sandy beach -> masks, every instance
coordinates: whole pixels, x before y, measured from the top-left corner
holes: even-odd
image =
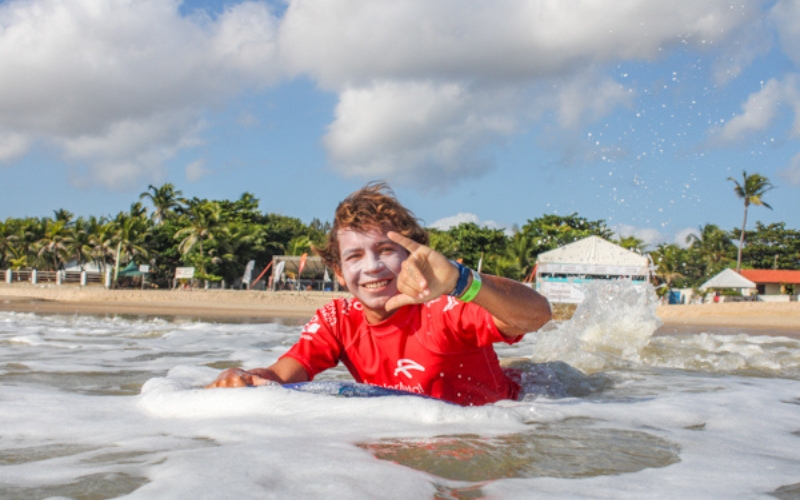
[[[179,318],[234,322],[268,321],[278,319],[295,319],[299,323],[305,322],[314,312],[335,297],[349,295],[342,292],[273,292],[230,290],[107,290],[101,287],[55,286],[41,287],[1,284],[0,289],[0,310],[46,314],[83,314],[106,315],[157,316],[172,319]]]
[[[278,319],[303,322],[311,316],[315,310],[337,296],[348,296],[343,292],[272,292],[228,290],[108,290],[100,287],[7,285],[0,283],[0,310],[46,314],[77,314],[155,316],[173,319],[178,318],[233,322],[272,321]],[[784,335],[800,338],[800,303],[747,302],[691,305],[667,305],[658,307],[658,315],[664,323],[658,333],[700,332],[713,326],[717,332],[739,333],[743,330],[773,335]]]

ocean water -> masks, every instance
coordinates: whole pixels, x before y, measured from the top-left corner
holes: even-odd
[[[786,337],[757,335],[753,332],[708,331],[653,336],[659,325],[652,291],[621,283],[594,286],[571,321],[549,325],[515,346],[498,346],[499,355],[519,370],[527,392],[523,400],[469,408],[416,397],[344,398],[298,392],[279,387],[203,390],[223,368],[268,366],[296,340],[301,327],[291,323],[221,324],[141,318],[118,318],[0,313],[0,499],[72,498],[77,499],[257,499],[282,498],[415,499],[540,498],[573,499],[682,498],[703,499],[800,498],[800,342]],[[323,378],[349,380],[347,372],[337,367]]]

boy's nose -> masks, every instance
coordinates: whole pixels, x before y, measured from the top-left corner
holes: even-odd
[[[382,270],[386,266],[380,259],[378,255],[374,254],[369,254],[367,258],[367,270],[374,273]]]

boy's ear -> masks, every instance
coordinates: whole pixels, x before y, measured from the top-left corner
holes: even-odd
[[[346,289],[347,288],[345,280],[341,272],[338,268],[335,268],[334,271],[337,281],[341,287],[342,287]]]

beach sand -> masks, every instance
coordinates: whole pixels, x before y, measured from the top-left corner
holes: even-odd
[[[101,287],[57,286],[34,286],[23,284],[0,284],[0,310],[46,314],[76,314],[142,316],[156,316],[168,319],[195,319],[226,322],[287,321],[301,325],[319,308],[335,297],[348,296],[347,292],[272,292],[228,290],[107,290]],[[772,335],[784,335],[800,339],[800,303],[743,302],[711,304],[659,306],[657,313],[664,324],[656,334],[699,333],[713,329],[714,333],[754,333]]]
[[[195,319],[228,322],[254,322],[281,319],[300,324],[306,322],[316,310],[334,298],[349,295],[343,292],[274,292],[231,290],[131,290],[107,290],[101,287],[55,286],[33,286],[21,284],[1,284],[0,289],[0,311],[30,312],[42,314],[80,314],[136,316],[154,316],[170,319]]]

